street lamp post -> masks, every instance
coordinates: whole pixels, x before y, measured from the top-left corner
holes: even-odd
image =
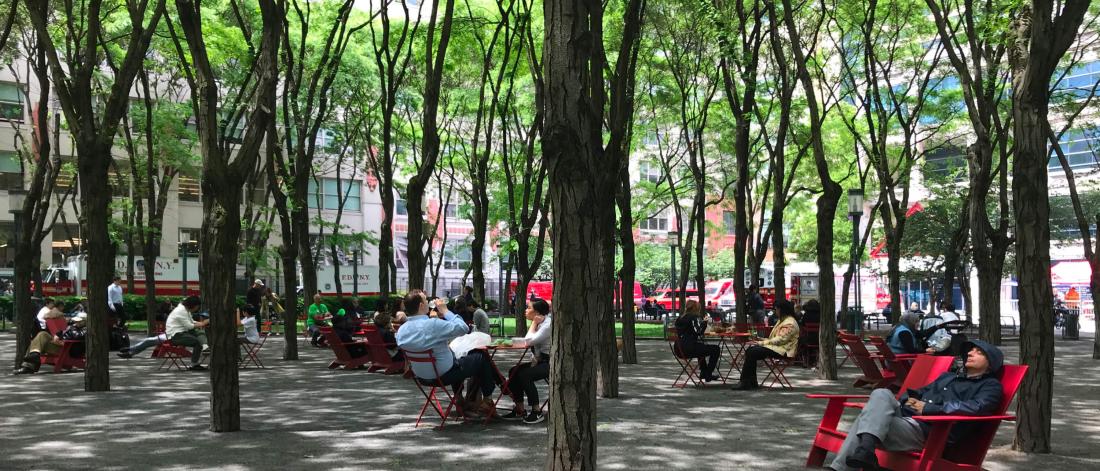
[[[14,248],[13,252],[17,254],[23,249],[21,246],[21,239],[23,208],[26,196],[26,191],[20,187],[20,188],[9,190],[9,203],[10,207],[9,211],[13,216],[13,223],[14,227],[12,244]],[[27,286],[21,286],[17,285],[13,287],[13,294],[21,290],[26,294]],[[2,324],[0,330],[7,331],[6,321],[8,316],[0,316]],[[18,303],[13,303],[12,315],[16,312],[14,308],[18,308]],[[16,277],[13,276],[12,282],[14,285]]]
[[[353,287],[355,299],[359,297],[358,284],[358,277],[359,255],[359,250],[357,249],[353,251],[354,266],[353,264]]]
[[[850,308],[849,323],[852,332],[859,332],[862,325],[862,318],[861,293],[860,258],[862,252],[859,241],[859,222],[863,213],[864,195],[862,189],[849,189],[848,194],[848,213],[853,223],[852,236],[852,264],[854,271],[854,302]]]
[[[183,271],[182,280],[183,287],[182,288],[183,297],[186,298],[188,295],[188,261],[190,238],[190,233],[186,232],[182,232],[180,235],[180,253],[183,260],[182,263],[182,267]]]
[[[669,231],[667,235],[667,243],[670,247],[671,259],[670,282],[670,289],[669,293],[672,300],[669,311],[665,316],[664,321],[664,334],[667,338],[669,318],[673,309],[670,309],[677,307],[676,294],[676,251],[679,244],[679,231]]]

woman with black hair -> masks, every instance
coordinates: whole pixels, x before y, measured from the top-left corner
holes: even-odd
[[[721,378],[713,373],[718,363],[721,351],[719,345],[708,345],[703,342],[703,336],[707,327],[700,303],[696,300],[688,300],[685,304],[685,313],[676,320],[675,325],[678,336],[678,347],[686,358],[697,358],[701,367],[700,375],[704,382],[710,382]]]
[[[509,372],[508,388],[515,404],[512,411],[501,417],[506,420],[522,420],[526,423],[531,424],[542,422],[546,417],[541,413],[538,392],[535,382],[549,377],[551,320],[549,303],[541,299],[535,299],[528,302],[525,317],[531,324],[524,338],[533,350],[536,361],[519,364]],[[524,407],[524,396],[526,396],[528,409]]]
[[[787,300],[780,300],[775,302],[775,307],[780,316],[780,322],[773,328],[769,338],[760,342],[753,342],[746,351],[739,384],[733,387],[734,390],[751,390],[759,388],[756,376],[757,362],[766,358],[794,357],[797,352],[799,333],[799,328],[795,318],[793,304]]]

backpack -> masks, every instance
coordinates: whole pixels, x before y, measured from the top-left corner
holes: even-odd
[[[109,349],[113,351],[125,348],[129,348],[130,342],[128,334],[124,329],[117,327],[113,327],[110,329],[109,342]]]

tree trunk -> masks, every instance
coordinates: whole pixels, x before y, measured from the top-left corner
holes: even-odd
[[[337,296],[341,298],[345,296],[345,295],[342,289],[341,276],[341,264],[339,260],[337,247],[334,245],[329,249],[332,256],[333,268],[333,281]]]
[[[1100,292],[1100,250],[1097,250],[1089,261],[1091,269],[1091,276],[1090,289],[1093,294],[1093,311],[1095,325],[1094,338],[1093,359],[1100,359],[1100,312],[1097,311],[1097,307],[1100,301],[1098,301],[1096,293]],[[1100,216],[1096,219],[1100,222]]]
[[[80,180],[81,206],[81,220],[87,253],[88,290],[87,294],[88,330],[85,342],[85,392],[110,391],[109,364],[109,345],[107,289],[114,275],[114,247],[109,237],[108,223],[110,216],[109,204],[112,194],[96,182],[107,182],[111,153],[110,137],[105,144],[95,141],[77,141],[78,168]]]
[[[14,362],[14,368],[19,368],[36,330],[33,326],[37,322],[36,313],[29,289],[31,280],[29,275],[37,269],[37,261],[41,256],[40,249],[36,249],[33,244],[25,250],[26,245],[23,241],[23,237],[15,236],[15,252],[13,285],[15,318],[17,325],[17,341]]]
[[[629,172],[625,166],[619,171],[619,190],[617,194],[617,201],[619,212],[619,242],[622,253],[622,266],[619,273],[621,283],[620,302],[623,307],[622,318],[622,360],[624,364],[637,364],[637,356],[633,288],[635,281],[636,266],[631,199],[631,188]]]
[[[1051,449],[1050,437],[1053,390],[1054,349],[1053,306],[1049,251],[1050,239],[1046,136],[1048,131],[1046,100],[1045,91],[1039,97],[1018,89],[1014,95],[1013,112],[1016,155],[1013,164],[1013,205],[1016,222],[1016,253],[1019,282],[1019,309],[1021,322],[1020,349],[1021,362],[1029,367],[1028,373],[1019,391],[1017,432],[1014,448],[1030,452],[1049,453]],[[982,311],[986,309],[985,300],[979,300]]]
[[[156,332],[156,319],[158,304],[156,300],[156,292],[155,288],[156,278],[155,271],[157,255],[157,247],[153,241],[147,241],[142,245],[143,249],[145,292],[145,306],[147,326],[146,332],[148,336],[153,336]]]
[[[609,302],[605,309],[595,311],[600,315],[597,319],[599,332],[599,391],[602,398],[618,398],[619,391],[618,352],[615,338],[614,291],[613,287],[608,297]],[[600,256],[606,259],[604,263],[613,273],[614,263],[615,228],[617,220],[612,209],[611,217],[607,222],[600,222],[610,226],[604,230],[607,238],[601,248],[603,252]],[[610,286],[614,286],[614,276],[609,281]],[[610,203],[613,209],[614,200]]]
[[[543,42],[545,118],[542,149],[550,180],[549,187],[552,227],[555,314],[552,344],[550,407],[547,470],[596,470],[596,368],[592,358],[599,358],[598,320],[611,311],[611,289],[613,270],[605,251],[613,236],[614,212],[614,193],[608,192],[617,177],[618,166],[605,162],[602,147],[603,74],[602,53],[602,4],[577,0],[550,0],[544,3],[545,30]]]
[[[203,203],[204,209],[203,231],[204,237],[200,238],[200,277],[204,303],[209,308],[211,323],[208,333],[212,353],[210,358],[211,402],[211,431],[218,432],[236,431],[240,429],[240,407],[237,357],[239,352],[236,338],[237,320],[234,286],[240,233],[240,193],[235,191],[219,191],[216,182],[220,181],[205,175],[210,169],[204,169],[203,187],[204,193]]]
[[[298,250],[298,262],[301,268],[301,282],[304,292],[304,299],[310,300],[317,291],[317,270],[310,238],[308,208],[308,203],[306,194],[307,190],[305,183],[299,190],[297,183],[293,189],[294,199],[294,207],[291,211],[292,228]]]
[[[978,278],[979,334],[980,338],[994,345],[1001,345],[1000,310],[1000,289],[1001,271],[984,270],[978,272]]]

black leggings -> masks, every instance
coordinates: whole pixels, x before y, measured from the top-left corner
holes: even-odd
[[[685,343],[680,344],[681,350],[686,357],[691,358],[697,358],[701,367],[700,377],[705,379],[711,376],[717,365],[720,356],[721,350],[719,346],[706,344],[700,342],[694,343]]]
[[[527,403],[532,409],[536,409],[540,406],[537,386],[536,381],[548,378],[549,374],[549,357],[539,358],[538,364],[524,363],[517,366],[511,370],[509,384],[508,382],[510,392],[513,399],[517,405],[522,404],[525,394],[527,398]]]
[[[755,345],[750,347],[746,350],[744,364],[741,373],[740,384],[744,387],[754,387],[758,386],[756,375],[757,366],[757,362],[766,358],[777,358],[782,357],[782,355],[768,348],[759,345]]]

